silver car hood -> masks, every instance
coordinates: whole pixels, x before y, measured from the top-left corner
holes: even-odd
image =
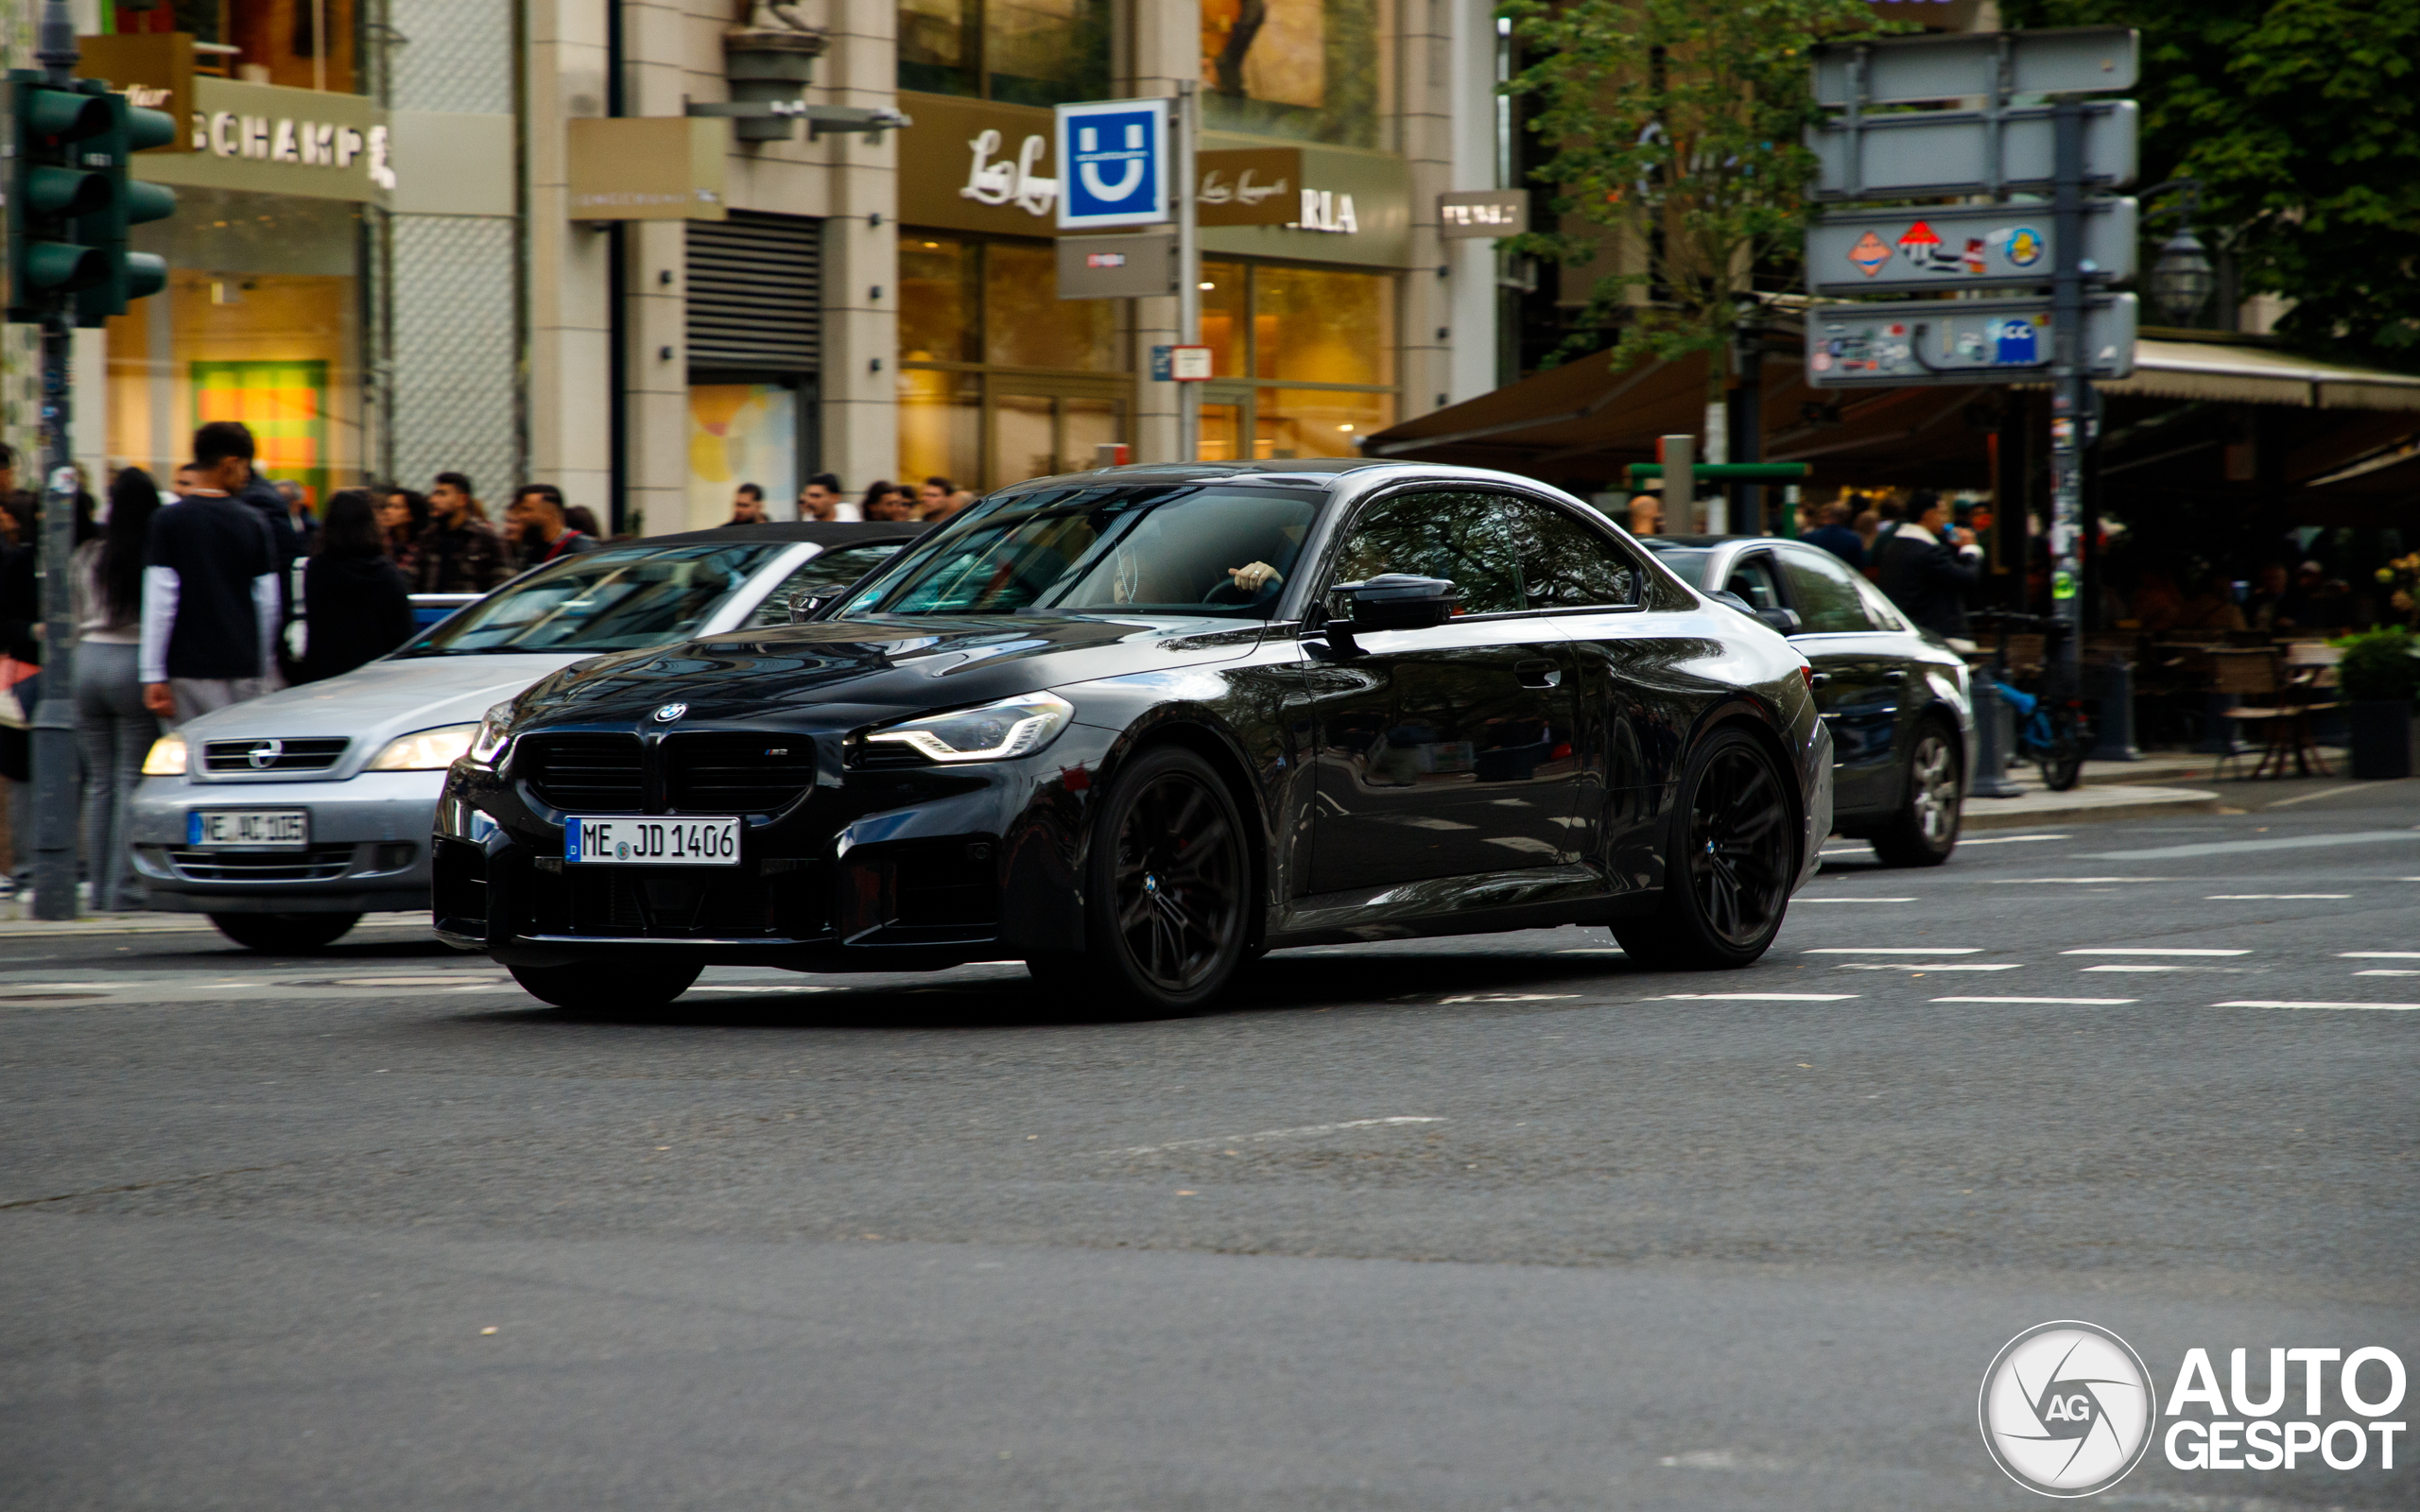
[[[595,654],[594,652],[447,656],[381,660],[334,679],[291,688],[197,718],[181,728],[188,742],[343,735],[351,740],[342,761],[325,776],[339,779],[353,775],[393,737],[432,728],[477,721],[493,704],[509,699],[546,675]]]

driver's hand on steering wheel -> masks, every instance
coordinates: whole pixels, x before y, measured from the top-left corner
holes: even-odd
[[[1256,593],[1266,586],[1282,583],[1282,576],[1274,568],[1264,562],[1254,561],[1239,568],[1228,569],[1228,574],[1237,589],[1249,593]]]

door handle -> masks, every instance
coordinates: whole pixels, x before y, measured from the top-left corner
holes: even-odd
[[[1518,662],[1515,667],[1516,678],[1523,687],[1537,689],[1549,689],[1558,686],[1562,679],[1562,671],[1553,662],[1542,660]]]

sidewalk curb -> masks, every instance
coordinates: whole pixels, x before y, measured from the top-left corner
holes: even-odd
[[[2183,814],[2219,814],[2223,806],[2221,795],[2204,790],[2163,787],[2142,784],[2121,784],[2057,793],[2036,790],[2015,799],[1967,798],[1961,827],[1965,833],[2118,820]]]

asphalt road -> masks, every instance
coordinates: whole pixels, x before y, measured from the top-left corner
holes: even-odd
[[[1005,965],[925,977],[818,979],[719,970],[666,1013],[610,1019],[542,1007],[489,965],[381,926],[319,957],[256,958],[203,935],[0,938],[0,1495],[7,1507],[342,1508],[2014,1508],[2042,1505],[1986,1458],[1975,1423],[1978,1383],[2001,1343],[2041,1320],[2082,1317],[2124,1335],[2166,1391],[2187,1348],[2208,1349],[2223,1385],[2230,1349],[2391,1347],[2420,1374],[2420,783],[2231,789],[2246,813],[1979,835],[1940,871],[1884,871],[1844,841],[1758,968],[1719,976],[1634,972],[1603,934],[1575,929],[1271,956],[1225,1012],[1169,1022],[1081,1022]],[[2204,1512],[2420,1503],[2409,1435],[2394,1469],[2178,1470],[2152,1454],[2101,1503]]]

